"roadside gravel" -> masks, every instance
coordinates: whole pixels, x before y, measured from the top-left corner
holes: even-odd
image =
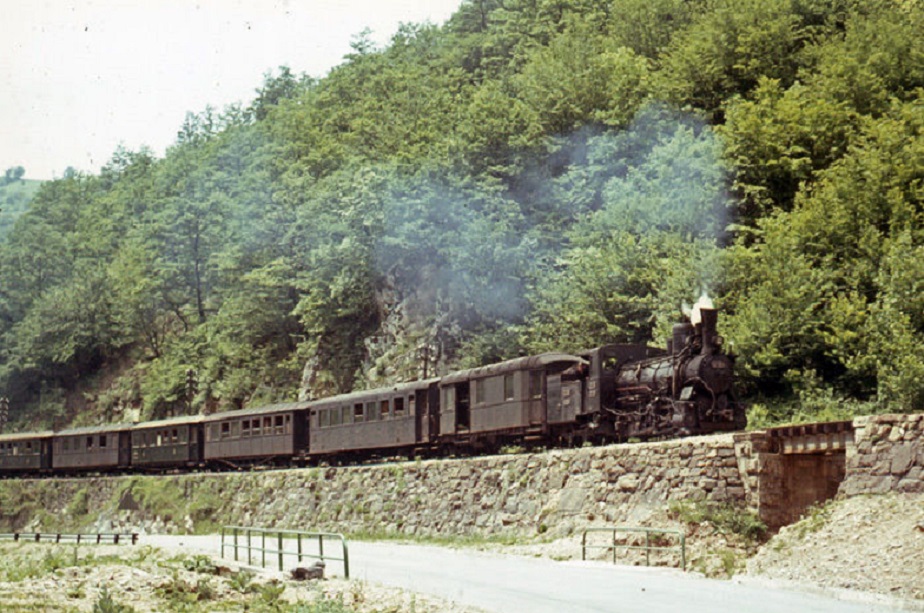
[[[478,609],[458,605],[450,601],[361,581],[349,581],[339,578],[321,581],[295,581],[283,573],[250,573],[245,569],[225,567],[226,561],[215,560],[212,568],[192,547],[179,553],[148,546],[86,546],[21,543],[2,543],[0,549],[0,609],[3,613],[44,611],[76,611],[113,610],[99,607],[106,594],[115,603],[139,613],[153,611],[282,611],[295,604],[307,606],[315,603],[319,610],[335,612],[378,613],[479,613]]]
[[[924,606],[924,494],[890,494],[878,496],[862,496],[834,501],[810,513],[801,521],[784,528],[747,563],[747,575],[829,588],[856,590],[915,600]]]

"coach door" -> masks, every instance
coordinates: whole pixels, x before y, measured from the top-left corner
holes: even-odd
[[[120,432],[117,434],[118,438],[118,465],[121,467],[126,467],[131,465],[131,432]]]
[[[546,373],[542,370],[528,372],[529,382],[529,421],[531,425],[539,425],[543,424],[546,418],[546,408],[544,400],[546,383]]]
[[[40,468],[43,469],[52,469],[52,438],[41,440],[41,445]]]

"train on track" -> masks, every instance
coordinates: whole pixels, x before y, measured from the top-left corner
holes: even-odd
[[[324,461],[337,463],[387,457],[491,452],[507,444],[565,446],[637,439],[666,438],[741,429],[745,426],[744,406],[734,398],[733,358],[723,351],[722,338],[716,333],[717,311],[701,308],[699,322],[676,324],[666,350],[642,345],[606,345],[575,354],[550,352],[452,373],[446,376],[320,399],[205,415],[184,416],[163,420],[43,432],[0,435],[0,476],[53,475],[87,472],[156,472],[204,469],[236,469],[254,465],[297,465]]]

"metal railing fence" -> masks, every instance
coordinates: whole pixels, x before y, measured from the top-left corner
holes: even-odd
[[[225,557],[226,548],[232,550],[234,561],[239,562],[241,553],[246,552],[248,565],[254,565],[254,553],[258,554],[259,565],[265,568],[267,564],[267,554],[276,555],[279,571],[284,570],[284,560],[286,556],[292,556],[298,565],[306,558],[324,561],[338,561],[343,563],[344,578],[349,578],[349,557],[347,540],[342,534],[336,533],[314,532],[243,527],[237,526],[223,526],[221,533],[221,557]],[[339,541],[341,555],[338,557],[325,552],[325,541]],[[309,549],[316,544],[315,552]],[[269,547],[267,542],[269,536]]]
[[[651,551],[678,551],[680,555],[681,569],[685,571],[686,559],[685,535],[682,531],[676,530],[618,526],[611,528],[588,528],[583,531],[582,540],[582,560],[586,560],[587,549],[601,549],[612,550],[612,559],[615,564],[617,560],[617,550],[645,550],[646,565],[650,566],[650,557]],[[617,536],[619,532],[628,533],[645,533],[645,545],[635,545],[617,542]],[[603,545],[587,544],[587,533],[612,533],[612,542]],[[678,545],[666,546],[658,544],[652,544],[652,535],[677,537]]]
[[[0,540],[28,542],[49,542],[60,543],[71,542],[79,544],[113,544],[128,543],[133,545],[137,543],[139,535],[135,533],[21,533],[0,533]]]

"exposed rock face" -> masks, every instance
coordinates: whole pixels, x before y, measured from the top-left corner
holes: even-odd
[[[366,337],[363,342],[364,355],[361,367],[357,371],[354,389],[372,389],[402,382],[425,379],[446,374],[455,358],[462,335],[462,329],[451,312],[451,307],[441,294],[438,281],[432,278],[438,274],[424,265],[421,278],[411,293],[401,291],[402,284],[391,274],[385,276],[382,286],[377,290],[375,299],[378,311],[378,327],[374,334]],[[305,361],[299,393],[300,400],[308,400],[323,396],[330,386],[325,386],[325,364],[315,355]]]

